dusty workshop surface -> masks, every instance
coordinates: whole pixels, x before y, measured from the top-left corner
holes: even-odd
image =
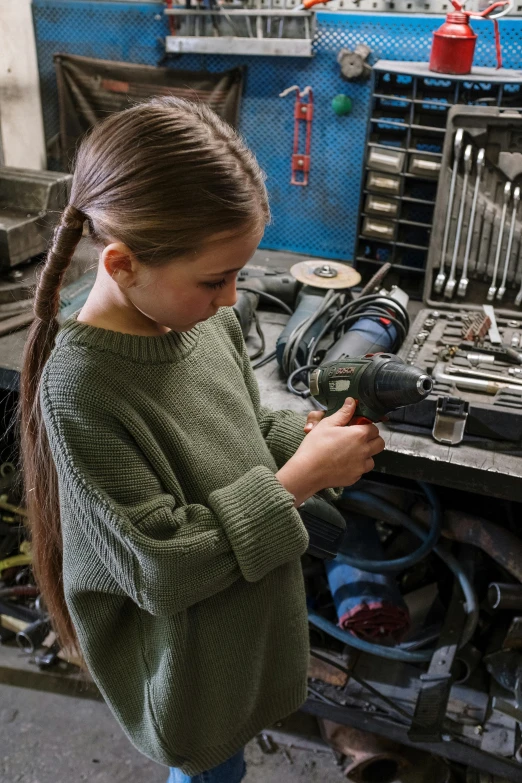
[[[93,783],[166,783],[166,769],[151,762],[133,748],[115,721],[105,704],[99,701],[75,698],[1,684],[0,689],[0,734],[2,741],[0,756],[0,781],[7,783],[79,783],[84,780]],[[342,783],[345,779],[335,764],[333,754],[291,749],[284,754],[281,750],[266,756],[253,740],[247,747],[248,772],[244,783]]]

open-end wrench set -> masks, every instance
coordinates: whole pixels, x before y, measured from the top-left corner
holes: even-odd
[[[522,212],[520,206],[522,183],[522,112],[488,107],[457,106],[449,111],[425,282],[424,301],[429,307],[418,314],[400,353],[403,359],[428,371],[434,379],[433,394],[413,410],[404,409],[391,415],[391,426],[424,431],[429,428],[437,441],[453,445],[468,439],[486,447],[509,451],[522,451]]]

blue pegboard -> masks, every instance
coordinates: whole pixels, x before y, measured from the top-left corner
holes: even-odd
[[[240,130],[267,173],[274,221],[266,232],[262,247],[346,260],[353,258],[356,238],[359,198],[370,97],[370,85],[347,83],[340,78],[336,57],[341,46],[352,48],[362,41],[372,48],[372,61],[379,59],[428,61],[432,33],[441,23],[441,17],[385,14],[355,14],[319,12],[313,58],[249,57],[184,55],[171,63],[172,68],[222,70],[241,64],[249,66],[241,112]],[[33,0],[33,6],[46,135],[49,140],[58,133],[57,95],[52,57],[57,51],[99,58],[157,65],[163,54],[162,38],[168,33],[162,3],[98,2],[83,0]],[[312,164],[309,187],[297,187],[289,185],[293,127],[293,98],[279,99],[278,93],[292,84],[310,85],[314,88],[315,110],[312,133]],[[522,19],[505,19],[500,22],[505,68],[520,68],[522,64]],[[472,23],[479,33],[475,65],[495,66],[493,24],[481,21]],[[331,99],[340,92],[353,98],[352,115],[340,118],[331,111]]]

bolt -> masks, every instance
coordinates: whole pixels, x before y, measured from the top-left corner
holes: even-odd
[[[15,269],[9,272],[7,276],[10,281],[17,281],[21,279],[22,279],[23,275],[22,271]]]
[[[482,736],[484,732],[484,726],[480,724],[474,727],[474,733],[479,736]]]

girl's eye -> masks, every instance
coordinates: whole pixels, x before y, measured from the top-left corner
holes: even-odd
[[[209,288],[212,289],[218,289],[224,287],[226,284],[226,280],[224,277],[223,279],[217,282],[205,282],[204,285]]]

